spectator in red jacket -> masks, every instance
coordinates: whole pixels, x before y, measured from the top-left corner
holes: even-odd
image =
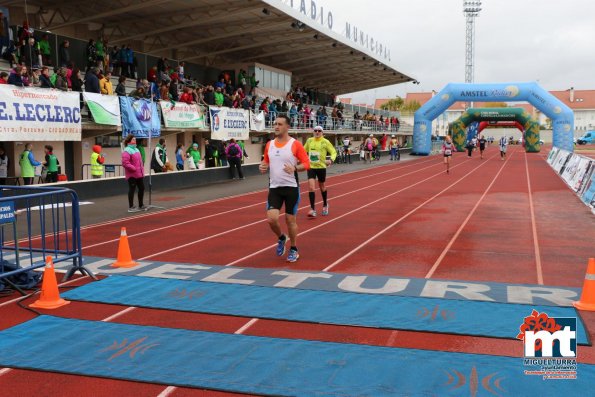
[[[183,92],[179,99],[180,102],[185,102],[183,103],[191,104],[195,103],[191,88],[187,86],[185,88],[184,86]]]

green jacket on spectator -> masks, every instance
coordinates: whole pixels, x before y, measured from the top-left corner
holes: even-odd
[[[95,44],[96,49],[96,53],[98,57],[102,57],[103,58],[105,54],[104,49],[104,45],[102,41],[100,40],[98,40]]]
[[[50,56],[49,55],[51,54],[50,45],[48,41],[46,40],[40,40],[39,43],[39,49],[41,53],[41,54]]]
[[[215,104],[218,106],[222,106],[224,102],[224,97],[222,93],[220,92],[215,92]]]

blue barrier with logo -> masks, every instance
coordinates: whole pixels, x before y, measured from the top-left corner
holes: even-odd
[[[156,137],[160,136],[161,124],[156,103],[146,99],[136,99],[128,97],[119,97],[122,120],[122,130],[123,136],[131,134],[138,138],[143,138]]]
[[[574,125],[574,115],[571,109],[558,99],[534,82],[526,83],[471,84],[459,83],[451,83],[415,112],[414,120],[413,143],[412,154],[427,155],[431,152],[432,121],[444,112],[454,103],[458,101],[469,102],[473,101],[492,102],[529,102],[552,120],[553,132],[553,146],[572,152],[574,147],[573,141]]]

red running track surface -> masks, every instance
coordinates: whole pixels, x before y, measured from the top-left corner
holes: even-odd
[[[306,218],[307,192],[303,183],[301,210],[298,217],[300,260],[291,265],[274,255],[275,239],[264,220],[266,192],[262,191],[158,213],[151,213],[83,228],[84,255],[115,257],[120,227],[126,226],[134,258],[178,262],[309,270],[462,280],[571,286],[581,287],[588,258],[594,256],[595,222],[590,212],[551,169],[541,154],[526,154],[519,148],[511,148],[507,161],[501,161],[495,148],[489,148],[485,160],[456,155],[448,176],[439,157],[423,158],[402,164],[394,164],[328,178],[330,217]],[[298,323],[125,307],[119,306],[73,302],[51,314],[68,317],[244,334],[512,356],[521,357],[521,343],[512,340]],[[12,396],[57,395],[63,396],[100,395],[125,396],[223,396],[232,394],[105,379],[31,371],[12,370],[0,372],[0,387]],[[6,298],[1,305],[0,327],[5,328],[35,317]],[[595,364],[595,348],[582,346],[578,361]],[[591,337],[595,338],[595,313],[582,313]],[[88,280],[79,280],[69,284],[76,285]]]

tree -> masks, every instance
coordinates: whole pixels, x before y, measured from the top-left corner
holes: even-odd
[[[404,112],[412,112],[412,113],[418,110],[421,106],[421,104],[416,100],[412,100],[414,101],[409,101],[404,103],[400,110]]]
[[[380,106],[381,109],[384,110],[392,111],[396,111],[401,109],[404,103],[403,99],[401,97],[397,96],[397,97],[388,101]]]

